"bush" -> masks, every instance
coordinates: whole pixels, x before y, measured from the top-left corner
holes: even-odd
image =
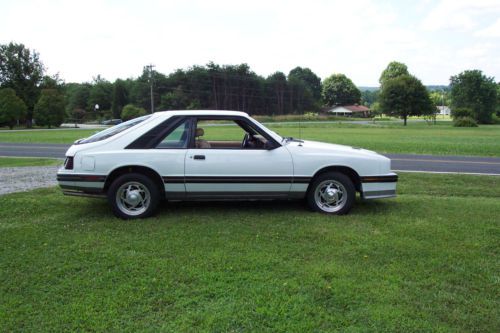
[[[454,127],[478,127],[477,123],[473,118],[469,117],[460,117],[454,119],[453,124]]]
[[[142,108],[137,107],[131,104],[127,104],[123,109],[121,113],[121,118],[124,122],[125,121],[142,116],[147,114],[146,110]]]
[[[474,118],[474,114],[472,110],[469,108],[453,108],[451,111],[451,117],[455,119],[462,118]]]

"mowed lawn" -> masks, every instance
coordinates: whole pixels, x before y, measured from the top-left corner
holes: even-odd
[[[453,128],[450,122],[440,122],[436,125],[428,125],[424,122],[410,122],[407,128],[398,123],[380,123],[365,125],[338,123],[304,123],[299,127],[298,123],[284,124],[270,124],[269,127],[280,134],[286,136],[300,137],[305,139],[356,146],[377,151],[383,153],[400,153],[446,155],[485,156],[500,156],[500,125],[484,125],[477,128]],[[96,132],[96,130],[70,130],[51,130],[7,132],[0,132],[0,142],[18,142],[61,143],[70,144],[79,138],[88,136]],[[213,129],[219,132],[218,139],[242,139],[241,130],[233,126],[217,126]]]
[[[0,156],[0,167],[13,167],[36,166],[46,166],[59,165],[63,164],[63,159],[41,158],[17,157],[4,157]]]
[[[0,331],[51,331],[290,332],[388,332],[498,332],[500,328],[499,248],[500,240],[500,177],[442,175],[401,174],[397,199],[363,202],[359,201],[349,216],[333,217],[307,211],[301,202],[168,203],[156,217],[140,221],[123,221],[113,217],[105,201],[65,197],[55,188],[2,196],[0,200]]]

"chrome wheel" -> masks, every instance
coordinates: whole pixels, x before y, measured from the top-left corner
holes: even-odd
[[[315,202],[318,207],[324,212],[331,213],[336,212],[342,209],[345,205],[347,201],[347,193],[346,189],[343,184],[335,180],[325,180],[318,185],[315,190],[314,197]]]
[[[133,181],[122,184],[116,192],[116,204],[120,211],[127,215],[132,216],[140,215],[145,212],[148,208],[151,202],[151,196],[150,192],[146,186],[138,182]]]

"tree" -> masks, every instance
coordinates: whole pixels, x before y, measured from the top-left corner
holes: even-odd
[[[294,111],[302,112],[306,110],[313,111],[319,108],[321,96],[321,79],[308,68],[296,67],[290,71],[288,76],[289,96],[291,107]]]
[[[348,77],[343,74],[334,74],[329,77],[323,82],[322,93],[323,100],[330,106],[337,105],[347,105],[359,103],[361,98],[361,93],[359,90]]]
[[[404,121],[404,125],[407,126],[407,117],[409,116],[432,115],[436,113],[436,109],[430,98],[427,90],[420,80],[413,76],[409,75],[403,75],[390,79],[384,82],[384,87],[379,96],[380,107],[383,113],[390,115],[401,117]]]
[[[407,66],[403,63],[402,63],[395,61],[391,61],[386,68],[381,74],[379,81],[381,88],[383,87],[385,82],[390,79],[396,78],[400,76],[406,75],[410,75]]]
[[[11,130],[17,122],[18,122],[20,118],[24,117],[27,111],[27,108],[23,100],[18,97],[13,89],[9,88],[0,89],[0,122],[8,125]]]
[[[361,103],[366,106],[370,107],[375,103],[377,102],[378,98],[379,90],[375,90],[371,91],[369,90],[365,90],[361,92]]]
[[[50,126],[58,127],[63,122],[65,115],[65,104],[63,95],[54,89],[45,89],[41,91],[40,97],[34,108],[34,118],[36,121],[37,125],[45,126],[52,127]]]
[[[102,78],[99,74],[93,81],[91,86],[87,103],[87,111],[94,111],[95,105],[99,105],[99,115],[104,111],[109,111],[111,108],[113,87],[112,83]]]
[[[113,85],[112,102],[111,107],[113,118],[119,118],[121,111],[125,105],[127,105],[129,100],[128,97],[128,92],[124,80],[117,79]]]
[[[44,67],[39,58],[39,54],[27,48],[22,44],[9,43],[9,44],[0,45],[0,88],[10,88],[14,89],[16,93],[25,103],[27,107],[27,123],[30,127],[33,114],[33,109],[38,97],[40,91],[39,86],[42,80],[44,73]]]
[[[492,77],[487,77],[479,70],[467,70],[459,74],[450,78],[451,94],[451,104],[452,110],[456,108],[468,108],[472,110],[474,118],[478,123],[492,123],[492,114],[496,111],[497,101],[497,86]]]
[[[80,84],[78,83],[71,83],[66,85],[66,101],[67,99],[66,111],[69,117],[79,120],[81,120],[85,117],[86,113],[87,104],[90,93],[91,86],[87,83]]]
[[[121,113],[121,118],[124,122],[125,121],[142,116],[147,114],[146,110],[143,108],[137,107],[131,104],[127,104],[123,109]]]
[[[276,114],[280,115],[285,113],[285,93],[287,89],[287,80],[285,74],[281,72],[275,72],[269,76],[266,80],[266,84],[269,90],[271,96],[271,101],[272,114]]]

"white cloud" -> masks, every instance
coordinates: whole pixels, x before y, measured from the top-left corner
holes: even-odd
[[[143,66],[151,62],[163,73],[197,64],[203,65],[210,61],[222,64],[247,62],[257,74],[266,75],[278,70],[286,73],[295,66],[309,67],[323,78],[335,72],[346,73],[357,85],[376,85],[381,72],[390,61],[397,60],[408,64],[410,71],[427,83],[446,83],[450,75],[456,74],[457,67],[473,65],[474,58],[469,54],[481,53],[478,59],[487,64],[488,74],[500,77],[500,68],[495,56],[498,52],[497,31],[500,1],[442,1],[436,5],[432,1],[420,2],[414,5],[400,2],[320,0],[299,1],[267,0],[242,1],[230,0],[143,1],[91,0],[83,2],[71,1],[27,0],[2,3],[3,18],[0,22],[0,44],[12,41],[21,42],[39,52],[50,73],[60,72],[66,81],[88,81],[98,74],[110,80],[140,75]],[[474,46],[478,37],[488,42]],[[440,31],[449,26],[447,35]]]
[[[456,29],[465,31],[473,29],[480,25],[482,17],[486,14],[493,15],[500,13],[500,1],[496,0],[441,0],[430,12],[423,21],[421,25],[424,30],[435,31],[442,29]]]
[[[479,31],[478,31],[476,35],[482,37],[496,38],[500,37],[500,18],[494,22],[494,23],[487,27]]]

